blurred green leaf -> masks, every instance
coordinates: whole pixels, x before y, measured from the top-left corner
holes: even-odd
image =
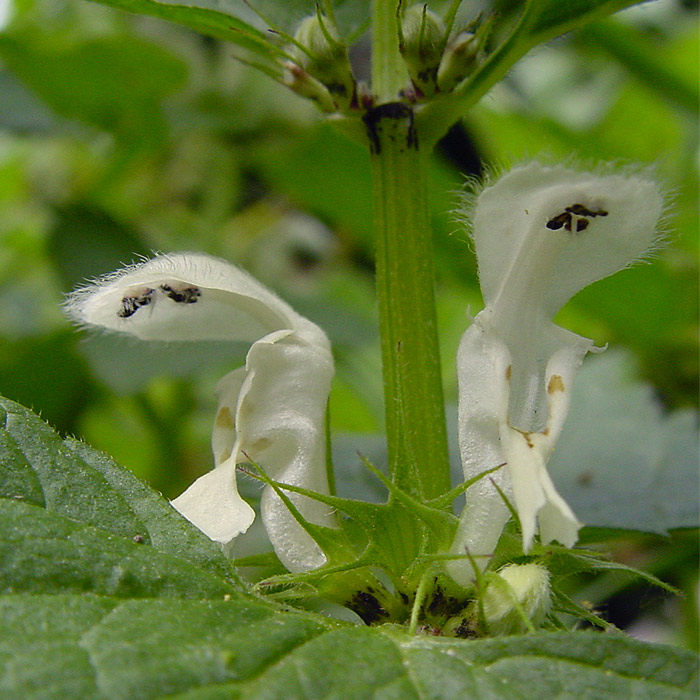
[[[0,57],[6,65],[60,115],[110,131],[122,133],[139,131],[143,140],[159,136],[165,125],[160,102],[183,84],[187,73],[184,63],[170,52],[156,44],[134,36],[110,36],[86,39],[80,42],[63,42],[38,35],[17,34],[0,34]]]
[[[575,384],[570,413],[550,462],[550,472],[563,496],[583,523],[597,527],[625,529],[665,534],[671,529],[700,527],[700,505],[697,489],[689,487],[697,481],[698,418],[696,412],[685,410],[664,415],[650,387],[633,379],[634,362],[625,353],[609,351],[600,356],[588,358]]]
[[[418,117],[426,129],[426,137],[436,140],[471,107],[497,82],[502,79],[514,64],[535,46],[575,29],[581,28],[592,21],[639,3],[641,0],[571,0],[565,3],[558,0],[527,0],[523,3],[515,3],[516,17],[498,16],[497,34],[510,23],[511,27],[499,44],[465,81],[441,99],[429,103]]]
[[[277,51],[272,41],[275,37],[267,34],[266,30],[282,31],[292,35],[302,18],[315,13],[317,3],[311,0],[286,0],[282,3],[271,0],[254,0],[249,4],[241,0],[233,0],[223,4],[217,0],[194,0],[179,2],[166,2],[159,0],[93,0],[100,3],[131,12],[153,16],[180,24],[200,33],[234,43],[267,59],[275,58]],[[369,0],[340,0],[333,3],[334,11],[343,35],[356,30],[368,18]]]
[[[62,431],[71,432],[76,429],[76,416],[83,410],[95,388],[84,361],[76,351],[75,334],[66,329],[39,337],[29,337],[13,340],[8,340],[0,337],[0,385],[7,396],[17,401],[30,405],[48,421]]]
[[[52,259],[63,282],[65,290],[69,291],[89,280],[132,262],[140,256],[145,255],[150,252],[133,229],[117,221],[102,210],[82,204],[77,204],[55,209],[56,217],[51,232],[49,247]]]
[[[684,66],[684,70],[680,71],[669,65],[663,47],[654,43],[634,28],[611,20],[594,24],[584,29],[579,39],[594,42],[610,53],[638,79],[676,105],[681,107],[696,115],[700,110],[700,94],[697,83],[697,69],[693,77],[688,69],[697,66],[697,60]]]
[[[0,69],[0,91],[3,101],[3,108],[0,112],[0,129],[21,133],[46,133],[56,127],[56,120],[47,108],[24,86],[9,71]]]

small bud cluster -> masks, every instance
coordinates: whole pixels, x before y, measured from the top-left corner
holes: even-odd
[[[541,625],[550,609],[551,599],[549,572],[541,565],[531,563],[529,564],[511,564],[503,567],[496,574],[499,578],[490,582],[484,593],[482,601],[484,618],[490,634],[495,635],[512,634],[527,631],[527,619],[535,628]]]
[[[436,91],[438,70],[445,44],[446,28],[441,18],[424,5],[416,4],[406,10],[399,25],[399,48],[407,67],[415,89],[422,95],[426,97],[432,96]]]
[[[530,629],[542,626],[551,607],[551,597],[550,576],[548,570],[539,564],[529,563],[527,564],[510,564],[503,567],[497,572],[486,577],[486,585],[480,597],[480,601],[474,600],[459,614],[449,619],[441,633],[448,636],[469,637],[485,635],[498,636],[523,633]]]
[[[481,58],[484,32],[480,34],[466,30],[457,34],[449,43],[444,53],[437,72],[437,82],[439,89],[443,92],[448,92],[455,88],[459,83],[467,77],[476,66]]]
[[[362,107],[373,106],[372,94],[363,84],[356,81],[349,58],[348,49],[329,6],[325,15],[318,6],[316,12],[302,20],[293,36],[274,28],[270,30],[282,38],[284,45],[276,48],[277,56],[276,66],[272,68],[251,63],[301,96],[314,101],[323,112],[350,115]],[[455,9],[444,18],[429,9],[427,4],[420,3],[407,7],[399,0],[397,11],[398,45],[410,78],[410,85],[400,93],[407,101],[414,102],[431,98],[437,94],[450,92],[470,76],[483,60],[486,44],[492,24],[491,17],[482,22],[480,16],[469,24],[453,31]]]
[[[349,60],[347,49],[334,25],[329,19],[319,12],[304,19],[298,28],[289,51],[289,60],[284,63],[285,73],[284,83],[299,94],[315,101],[324,112],[347,111],[357,104],[357,88]]]
[[[452,21],[445,22],[425,4],[416,4],[406,9],[399,17],[399,48],[408,70],[416,99],[430,98],[437,93],[449,92],[470,75],[483,57],[485,43],[491,27],[491,20],[480,22],[480,17],[468,26],[452,33]]]

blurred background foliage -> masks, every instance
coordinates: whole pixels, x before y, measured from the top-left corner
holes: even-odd
[[[364,149],[323,123],[313,108],[272,81],[236,61],[232,47],[156,20],[130,15],[81,0],[0,0],[0,393],[32,408],[65,434],[74,434],[107,451],[170,498],[210,467],[209,438],[215,380],[245,359],[245,346],[153,344],[74,332],[61,313],[62,296],[81,282],[155,251],[198,250],[241,264],[329,333],[338,368],[331,398],[331,423],[336,442],[336,460],[348,469],[339,479],[351,496],[372,488],[355,468],[358,448],[382,463],[382,389],[372,271],[372,224],[368,158]],[[582,291],[559,313],[560,324],[618,350],[606,364],[589,371],[590,384],[568,441],[576,446],[557,481],[583,520],[588,513],[582,490],[597,474],[608,475],[609,508],[592,525],[644,529],[656,535],[615,540],[616,554],[682,587],[689,596],[671,600],[631,588],[617,578],[575,583],[591,602],[621,624],[652,626],[642,634],[697,645],[697,549],[695,501],[685,495],[697,487],[697,454],[698,318],[698,74],[697,3],[660,0],[633,9],[531,52],[442,142],[433,160],[430,185],[445,388],[454,433],[455,351],[468,320],[481,306],[474,258],[466,236],[450,214],[465,177],[531,157],[652,164],[672,201],[666,220],[670,244],[649,264],[638,265]],[[616,519],[618,495],[638,478],[634,458],[619,477],[611,477],[610,454],[589,454],[576,434],[593,413],[601,426],[615,426],[604,439],[621,453],[650,434],[664,447],[647,468],[655,512],[680,502],[679,509],[644,528],[644,501],[629,521]],[[684,465],[667,497],[664,473]],[[365,61],[361,42],[355,60]]]

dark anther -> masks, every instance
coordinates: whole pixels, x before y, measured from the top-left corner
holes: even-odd
[[[177,303],[182,303],[191,304],[196,302],[201,295],[201,292],[199,288],[193,286],[180,289],[175,289],[165,283],[159,286],[163,292],[165,292],[170,299]]]
[[[149,305],[152,302],[155,289],[147,288],[139,294],[128,296],[124,296],[121,301],[121,308],[117,311],[117,315],[121,318],[127,318],[133,315],[141,307]]]
[[[569,213],[565,212],[553,218],[548,221],[546,225],[549,229],[553,230],[557,230],[562,228],[567,222],[569,226],[567,230],[570,230],[570,226],[571,216]]]
[[[607,216],[609,212],[602,210],[593,210],[589,209],[583,205],[577,203],[567,207],[565,211],[569,212],[578,216],[590,217],[603,216]]]
[[[608,212],[601,209],[590,209],[579,203],[575,203],[565,208],[564,212],[552,218],[546,223],[546,227],[552,230],[558,230],[562,228],[570,232],[574,229],[573,223],[575,219],[575,231],[578,233],[586,230],[589,224],[589,219],[599,216],[607,216]]]

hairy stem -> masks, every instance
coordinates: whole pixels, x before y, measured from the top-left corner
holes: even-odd
[[[409,79],[407,69],[399,53],[399,43],[397,23],[397,7],[400,0],[372,0],[372,92],[379,104],[396,100],[399,96],[400,91],[409,85]]]
[[[381,105],[366,113],[365,122],[370,141],[372,166],[376,246],[376,273],[380,323],[390,476],[393,482],[416,498],[423,500],[436,497],[450,488],[450,478],[440,366],[434,292],[434,270],[426,184],[427,156],[420,149],[414,127],[412,108],[402,103],[394,102]]]

